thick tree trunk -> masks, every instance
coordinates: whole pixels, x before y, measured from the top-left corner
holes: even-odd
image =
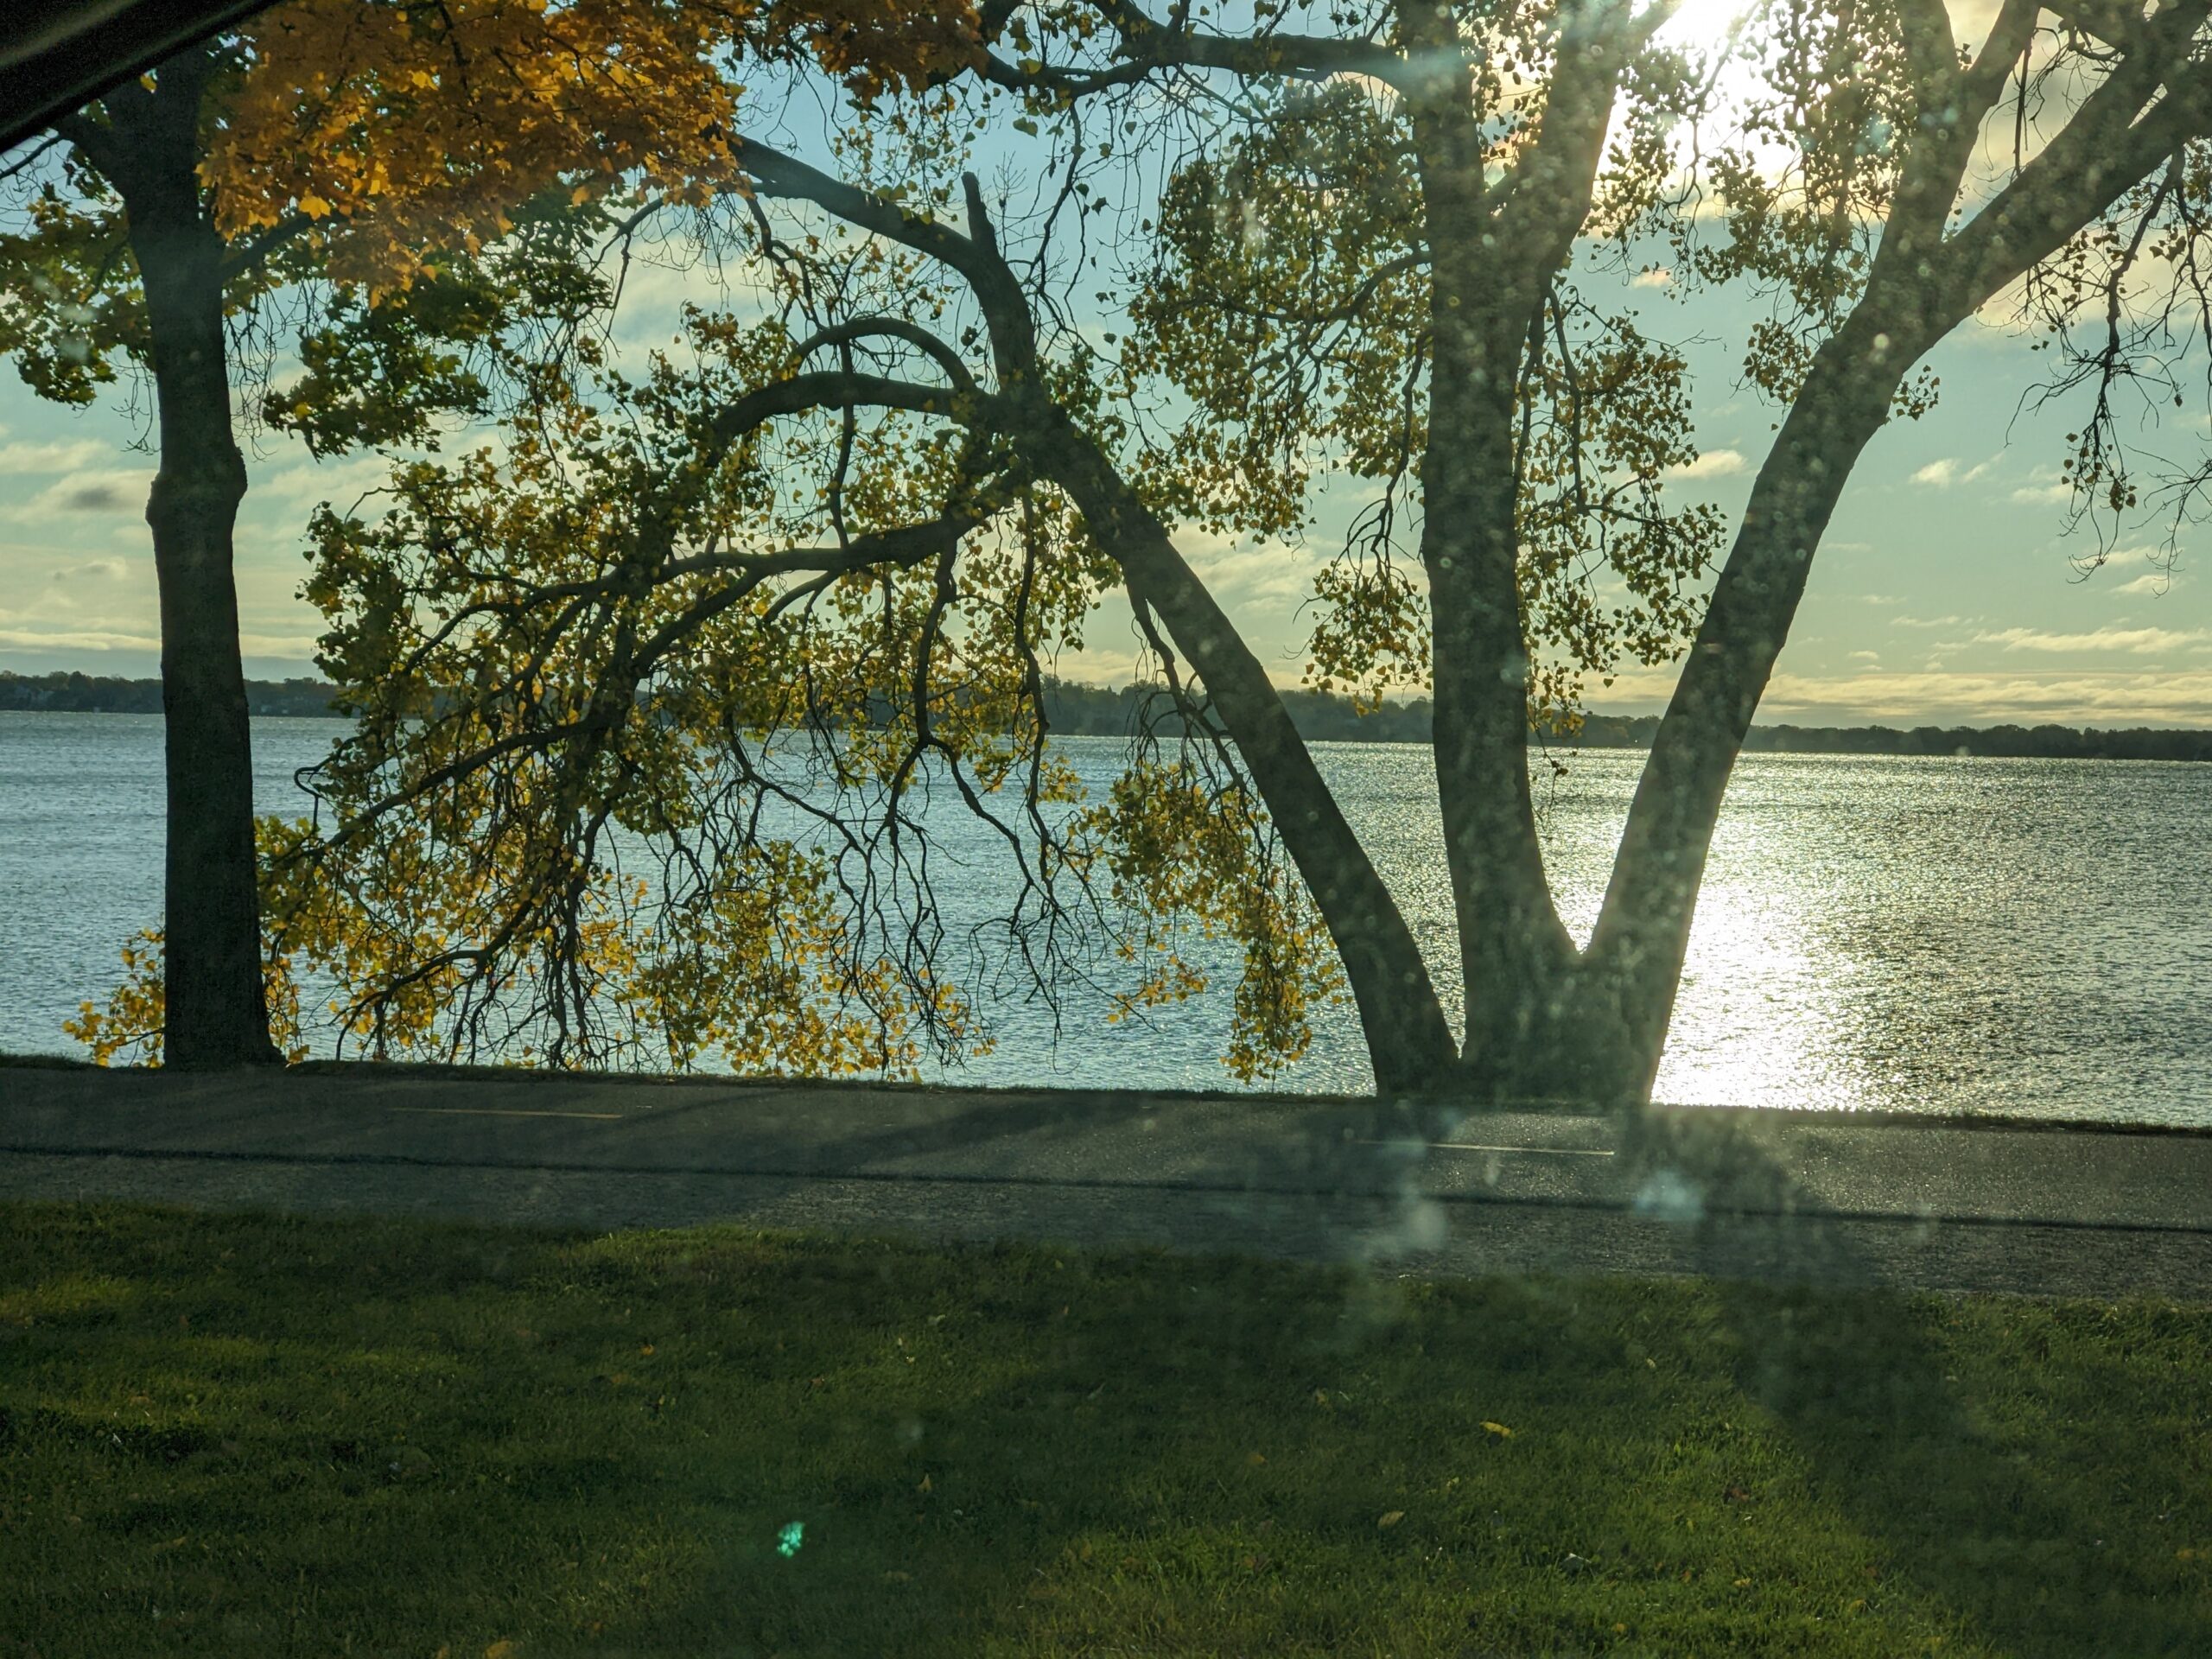
[[[152,532],[162,622],[167,794],[165,884],[165,1062],[177,1067],[274,1063],[263,972],[254,832],[250,728],[239,645],[233,562],[234,518],[246,487],[245,465],[233,436],[224,319],[225,244],[205,214],[196,176],[196,106],[164,86],[161,95],[134,99],[114,110],[114,124],[133,150],[124,187],[130,242],[144,294],[158,415],[160,460],[146,514]]]
[[[1563,110],[1540,172],[1566,226],[1522,226],[1504,245],[1486,179],[1486,149],[1461,83],[1453,79],[1415,106],[1414,130],[1429,241],[1429,441],[1422,452],[1421,557],[1429,584],[1435,772],[1467,1008],[1457,1089],[1482,1098],[1565,1090],[1556,1067],[1525,1062],[1572,1022],[1571,980],[1576,954],[1546,877],[1529,779],[1529,658],[1522,619],[1517,392],[1525,347],[1591,186],[1595,150],[1573,143],[1573,113]],[[1432,52],[1456,47],[1443,26],[1421,19]],[[1611,81],[1586,99],[1599,111],[1611,105]]]
[[[1466,996],[1463,1060],[1473,1077],[1557,1020],[1556,1001],[1575,952],[1549,889],[1535,823],[1529,771],[1528,662],[1520,609],[1513,429],[1514,347],[1474,324],[1455,326],[1471,273],[1455,284],[1450,260],[1439,256],[1437,279],[1440,297],[1431,391],[1429,438],[1421,471],[1424,512],[1421,549],[1430,592],[1434,720],[1433,756]]]

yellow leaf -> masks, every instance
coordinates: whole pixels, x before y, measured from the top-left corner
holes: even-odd
[[[1264,1465],[1267,1460],[1264,1455],[1255,1451],[1249,1454],[1247,1461],[1250,1466],[1256,1467]]]
[[[1403,1520],[1405,1513],[1402,1510],[1393,1510],[1382,1514],[1378,1519],[1376,1524],[1379,1529],[1388,1529],[1395,1527]]]
[[[932,1491],[932,1483],[931,1478],[925,1474],[917,1488],[918,1491],[925,1493]]]
[[[517,1650],[516,1643],[508,1639],[501,1639],[492,1643],[484,1649],[483,1659],[509,1659]]]
[[[1515,1431],[1506,1426],[1497,1422],[1485,1420],[1479,1425],[1484,1431],[1499,1439],[1511,1439]]]
[[[312,219],[319,219],[328,215],[332,211],[331,204],[320,195],[310,194],[301,198],[299,203],[300,210]]]

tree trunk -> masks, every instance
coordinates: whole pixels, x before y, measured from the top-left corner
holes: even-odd
[[[1491,1092],[1482,1076],[1495,1057],[1515,1050],[1559,1017],[1555,1001],[1575,953],[1550,891],[1536,829],[1529,772],[1529,664],[1520,609],[1514,430],[1515,344],[1500,338],[1504,330],[1458,319],[1474,308],[1474,276],[1440,252],[1428,442],[1423,461],[1421,554],[1430,591],[1434,727],[1432,747],[1459,944],[1465,1007],[1462,1069],[1479,1091]]]
[[[131,249],[143,283],[158,414],[160,463],[145,514],[152,531],[162,623],[167,798],[165,880],[165,1062],[179,1068],[271,1063],[280,1058],[270,1040],[261,950],[249,719],[239,645],[233,562],[234,518],[246,487],[245,465],[233,436],[224,311],[226,244],[205,214],[195,171],[198,89],[191,76],[165,77],[160,93],[112,100],[110,119],[132,152],[123,184]]]
[[[1492,153],[1465,73],[1442,73],[1408,102],[1431,258],[1429,413],[1421,467],[1421,555],[1429,588],[1435,734],[1433,747],[1465,986],[1465,1027],[1455,1088],[1478,1101],[1577,1095],[1610,1083],[1583,1075],[1588,1052],[1576,950],[1550,890],[1535,817],[1529,770],[1529,659],[1522,613],[1518,397],[1531,337],[1542,328],[1549,292],[1586,217],[1618,86],[1636,36],[1620,27],[1625,8],[1604,5],[1585,16],[1550,84],[1535,143],[1524,151],[1510,190],[1491,186]],[[1408,7],[1402,16],[1410,45],[1438,64],[1456,63],[1463,48],[1447,11]]]

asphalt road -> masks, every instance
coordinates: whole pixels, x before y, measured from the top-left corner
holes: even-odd
[[[0,1067],[0,1198],[134,1200],[215,1206],[408,1214],[506,1224],[598,1229],[719,1223],[966,1239],[1013,1238],[1363,1262],[1411,1273],[1680,1273],[2111,1297],[2139,1293],[2212,1300],[2212,1136],[1914,1122],[1700,1109],[1660,1109],[1622,1117],[1495,1111],[1416,1126],[1370,1103],[1054,1090],[1033,1092],[472,1075],[366,1067],[195,1076],[11,1065]]]

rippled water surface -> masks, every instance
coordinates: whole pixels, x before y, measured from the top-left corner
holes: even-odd
[[[2201,1012],[2212,975],[2212,766],[2139,763],[1753,755],[1738,766],[1712,857],[1658,1092],[1667,1100],[1780,1106],[2006,1110],[2072,1117],[2212,1124],[2212,1032]],[[161,830],[160,721],[153,716],[0,714],[0,1050],[69,1052],[60,1022],[113,981],[118,944],[159,912]],[[1221,1087],[1226,995],[1211,995],[1141,1025],[1105,1026],[1101,1007],[1071,1008],[1055,1041],[1050,1016],[1028,1003],[998,1007],[999,1049],[963,1070],[970,1081],[1124,1087]],[[1322,745],[1320,761],[1408,913],[1449,1000],[1458,984],[1433,784],[1424,750],[1398,746]],[[1544,797],[1548,855],[1568,922],[1581,934],[1592,924],[1641,756],[1605,752],[1577,757]],[[291,772],[315,760],[340,728],[334,721],[267,720],[254,730],[263,810],[298,807]],[[1348,1007],[1325,1019],[1311,1055],[1274,1086],[1322,1092],[1364,1089],[1370,1076]],[[957,826],[948,839],[962,908],[983,909],[1004,878],[985,838]],[[1121,752],[1109,739],[1071,743],[1081,769],[1105,779]]]

